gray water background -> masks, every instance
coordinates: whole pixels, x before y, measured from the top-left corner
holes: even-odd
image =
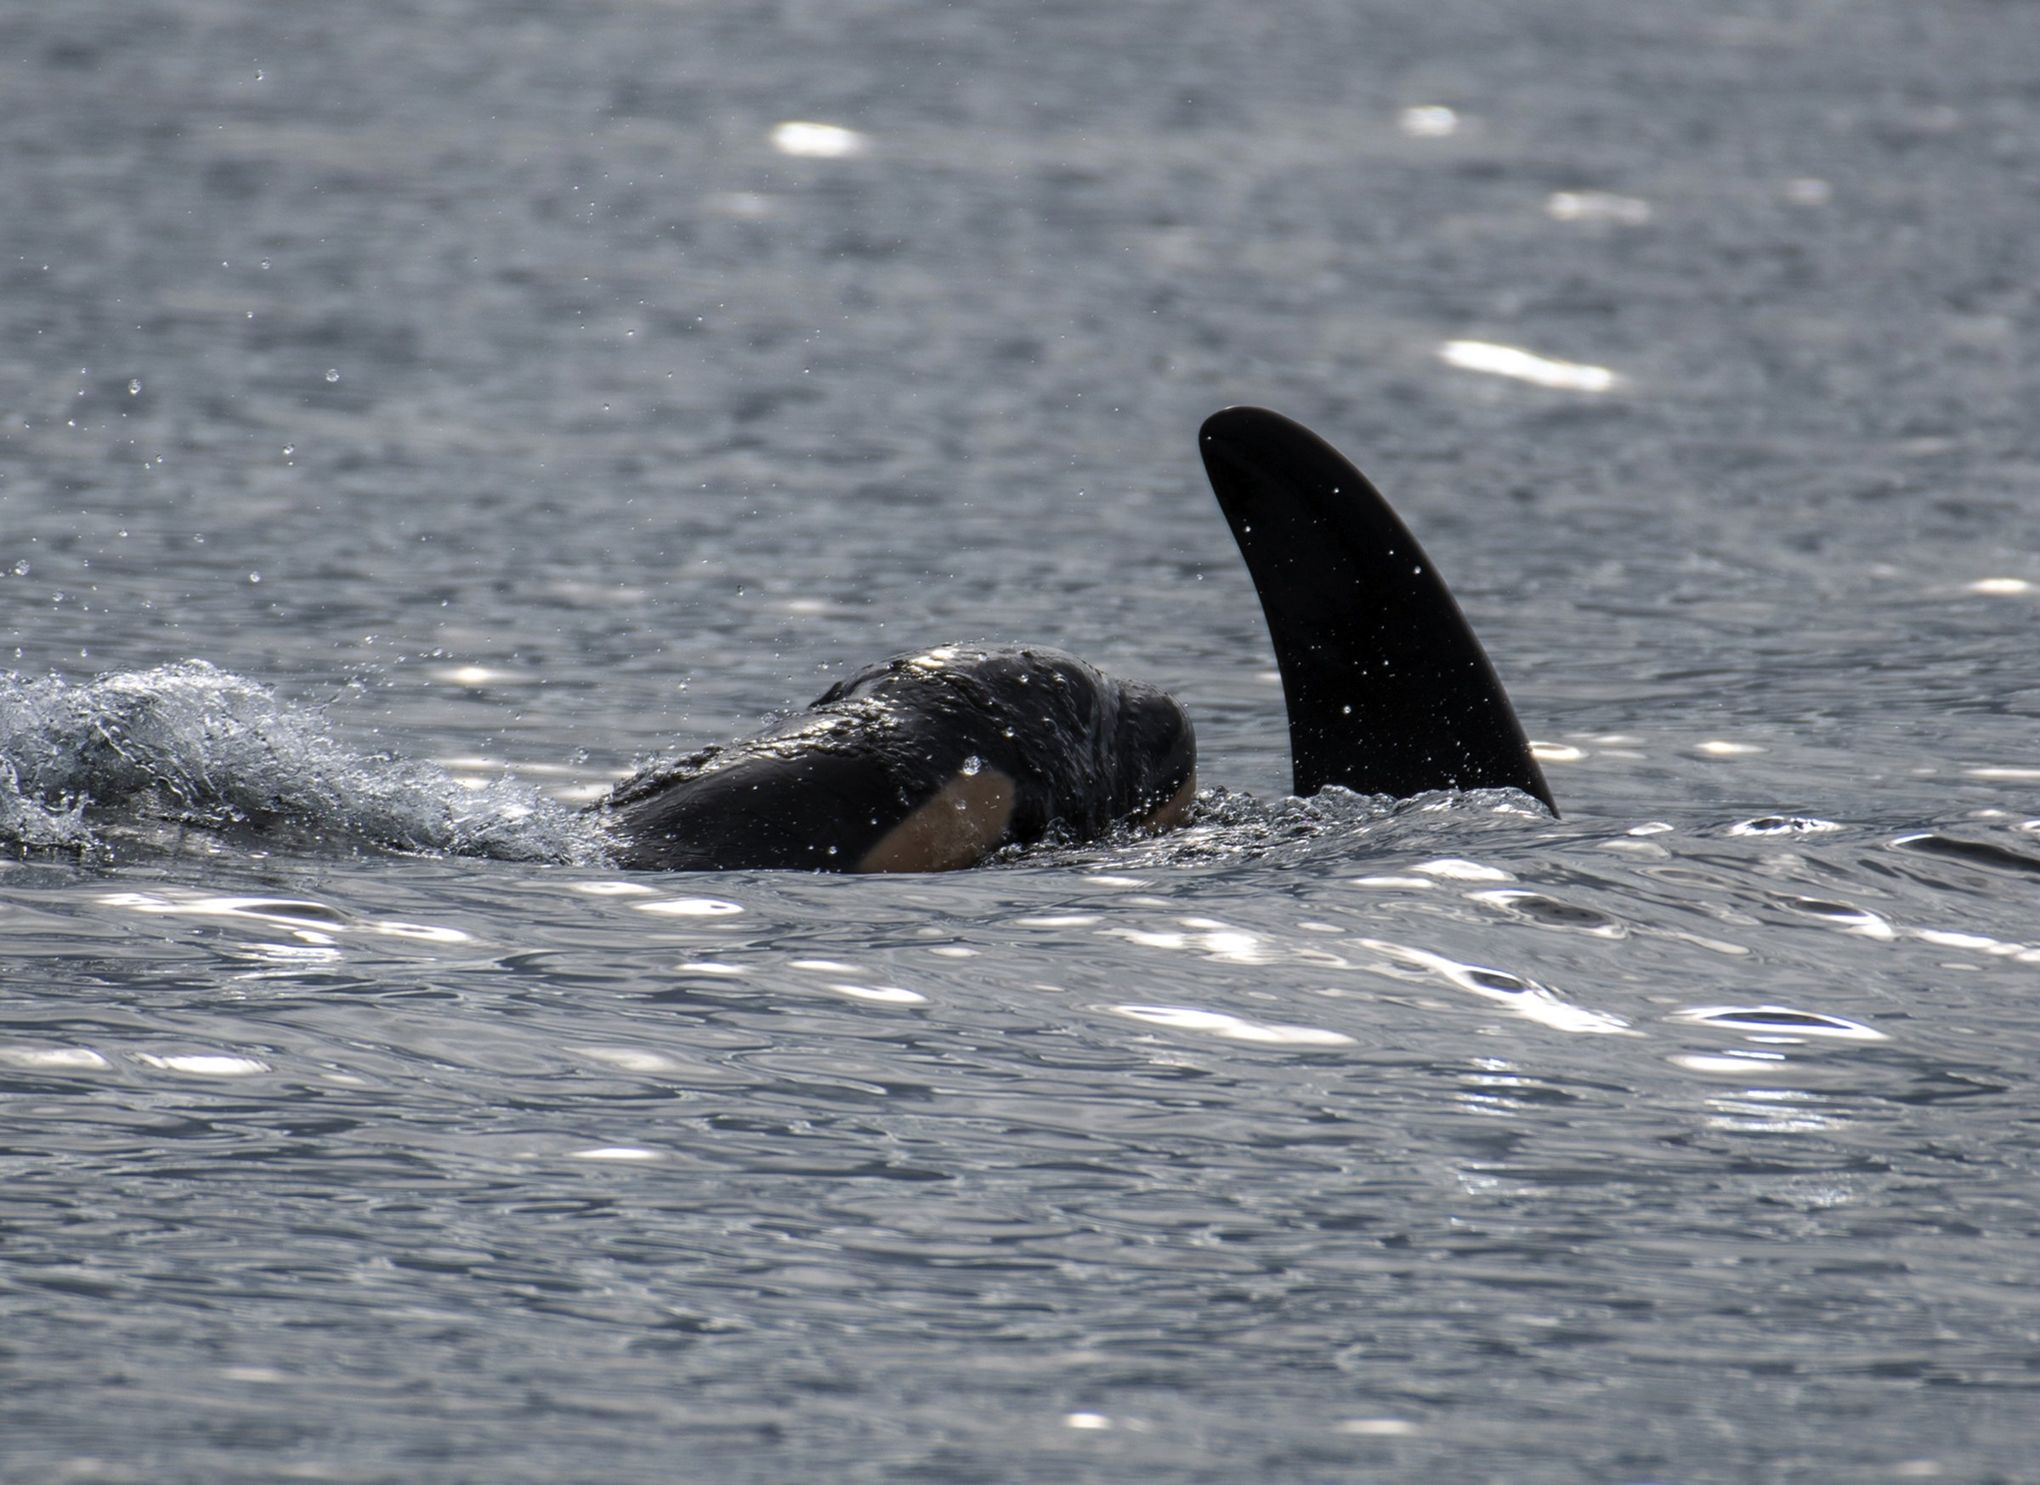
[[[2040,1212],[2032,1000],[2040,979],[2035,330],[2040,328],[2040,19],[2000,3],[1229,5],[66,3],[0,12],[0,700],[16,771],[0,811],[0,1275],[0,1478],[9,1481],[2012,1481],[2040,1479]],[[743,731],[874,656],[944,639],[1048,642],[1173,689],[1195,714],[1211,800],[1182,837],[1046,852],[943,878],[631,877],[603,868],[564,812],[642,755]],[[1562,822],[1503,797],[1288,804],[1280,696],[1252,592],[1196,466],[1196,422],[1246,400],[1319,427],[1389,492],[1453,584],[1546,754]],[[18,769],[110,787],[107,716],[148,704],[149,761],[182,781],[69,813]],[[1545,387],[1447,362],[1461,340],[1609,370],[1603,391]],[[183,825],[242,786],[295,801],[282,828]]]

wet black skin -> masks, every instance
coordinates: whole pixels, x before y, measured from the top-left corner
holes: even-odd
[[[1048,649],[996,651],[950,646],[883,661],[833,686],[804,711],[756,737],[653,765],[620,784],[597,806],[616,840],[620,865],[659,869],[929,870],[970,864],[1002,846],[1035,842],[1052,832],[1071,840],[1093,839],[1120,821],[1165,826],[1187,808],[1194,785],[1195,745],[1190,720],[1173,698],[1149,686],[1112,679],[1076,658]],[[909,841],[894,833],[932,803]]]
[[[1430,560],[1384,498],[1355,466],[1309,429],[1267,409],[1234,406],[1209,417],[1200,431],[1200,447],[1209,477],[1261,599],[1283,684],[1289,720],[1295,794],[1307,797],[1334,783],[1359,793],[1405,797],[1434,790],[1512,787],[1535,797],[1556,815],[1553,797],[1502,686],[1484,650]]]

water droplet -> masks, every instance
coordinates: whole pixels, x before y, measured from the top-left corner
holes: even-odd
[[[981,771],[984,765],[982,758],[974,754],[967,757],[961,765],[961,772],[967,776],[975,776]]]
[[[26,577],[31,571],[31,564],[27,559],[17,560],[13,567],[12,571],[15,576]]]
[[[340,373],[337,368],[328,368],[324,374],[325,381],[329,383],[337,383],[340,379]]]
[[[248,580],[250,584],[259,584],[262,580],[260,572],[250,572],[248,576]]]
[[[143,384],[139,378],[133,378],[128,384],[128,391],[131,396],[140,394]]]

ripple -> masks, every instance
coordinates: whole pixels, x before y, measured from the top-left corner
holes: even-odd
[[[1503,970],[1459,962],[1437,953],[1377,939],[1364,939],[1361,943],[1396,962],[1424,969],[1457,988],[1506,1007],[1521,1016],[1550,1028],[1580,1034],[1640,1036],[1623,1018],[1577,1006],[1550,989]]]
[[[441,926],[391,920],[380,920],[367,925],[369,931],[382,935],[416,941],[449,944],[473,942],[473,936],[462,930]]]
[[[1176,929],[1106,928],[1099,934],[1141,947],[1199,952],[1214,962],[1250,965],[1301,963],[1338,968],[1350,967],[1344,958],[1314,946],[1282,943],[1216,919],[1201,917],[1178,918]]]
[[[1790,834],[1816,834],[1840,831],[1844,827],[1835,823],[1811,817],[1784,815],[1770,815],[1757,817],[1730,825],[1726,833],[1733,836],[1760,836]]]
[[[174,897],[161,894],[129,892],[104,895],[99,899],[104,905],[142,913],[193,916],[226,916],[294,926],[311,922],[327,928],[344,929],[358,926],[339,909],[311,900],[231,896]]]
[[[0,1046],[0,1062],[27,1069],[52,1070],[91,1070],[104,1069],[110,1066],[106,1058],[88,1048],[76,1047],[32,1047]]]
[[[1733,1048],[1721,1052],[1675,1054],[1666,1059],[1675,1065],[1697,1072],[1726,1074],[1744,1078],[1757,1070],[1774,1073],[1788,1062],[1785,1053],[1749,1048]]]
[[[769,136],[773,148],[786,155],[803,158],[834,159],[850,158],[865,153],[869,144],[867,137],[845,126],[814,121],[790,120],[776,124]]]
[[[1990,936],[1966,931],[1942,930],[1915,927],[1907,930],[1911,937],[1933,946],[1973,951],[1992,957],[2016,958],[2028,962],[2040,961],[2040,951],[2022,942],[2001,940]]]
[[[1397,124],[1401,133],[1413,138],[1445,138],[1458,133],[1462,125],[1462,118],[1456,110],[1444,105],[1416,105],[1402,109],[1398,115]]]
[[[1595,909],[1566,902],[1537,892],[1511,889],[1470,893],[1470,899],[1490,904],[1518,918],[1544,926],[1570,929],[1607,938],[1623,938],[1627,932],[1626,926],[1616,919]]]
[[[690,917],[720,917],[743,913],[744,909],[740,904],[723,899],[700,897],[691,897],[632,903],[631,907],[636,911],[663,916]]]
[[[1875,939],[1888,940],[1895,938],[1897,929],[1879,914],[1846,903],[1792,896],[1781,896],[1775,899],[1779,905],[1789,910],[1839,925],[1847,931]]]
[[[682,1066],[674,1059],[663,1054],[634,1048],[603,1046],[585,1046],[571,1049],[575,1054],[622,1071],[647,1074],[676,1072]]]
[[[1114,928],[1103,930],[1103,934],[1137,946],[1175,950],[1200,949],[1213,959],[1243,964],[1265,964],[1281,956],[1265,949],[1262,940],[1255,934],[1214,925],[1211,931],[1181,932]],[[1201,928],[1210,920],[1185,920],[1188,927]]]
[[[2032,875],[2040,875],[2040,857],[1991,843],[1966,840],[1935,833],[1923,833],[1899,837],[1890,842],[1895,849],[1960,861],[1968,864]]]
[[[1602,223],[1627,226],[1641,226],[1651,221],[1652,209],[1646,200],[1598,190],[1556,191],[1546,199],[1545,212],[1555,220],[1569,222]]]
[[[1788,1043],[1804,1038],[1864,1041],[1889,1041],[1887,1035],[1859,1022],[1819,1012],[1810,1012],[1773,1004],[1749,1006],[1724,1005],[1691,1008],[1672,1013],[1671,1019],[1759,1036],[1765,1040]]]
[[[269,1071],[269,1065],[259,1059],[228,1054],[182,1054],[164,1055],[137,1053],[134,1060],[143,1065],[163,1070],[204,1077],[241,1077]]]
[[[1333,1030],[1292,1024],[1260,1022],[1221,1012],[1184,1007],[1148,1005],[1116,1005],[1107,1007],[1111,1012],[1149,1024],[1221,1037],[1228,1040],[1265,1045],[1328,1047],[1354,1045],[1355,1038]]]
[[[102,895],[98,900],[106,906],[137,913],[201,918],[224,917],[286,927],[299,943],[325,949],[336,943],[336,935],[362,932],[406,940],[446,945],[476,942],[472,934],[454,927],[401,920],[360,920],[338,908],[313,900],[246,896],[178,895],[167,893],[125,892]],[[264,947],[295,953],[295,945],[272,945]]]
[[[1441,858],[1411,867],[1413,872],[1449,880],[1462,881],[1512,881],[1512,874],[1504,870],[1459,858]]]
[[[824,987],[833,993],[861,1001],[885,1004],[910,1005],[927,1004],[928,997],[918,992],[898,986],[875,986],[843,982],[833,982]]]
[[[1805,1090],[1750,1087],[1733,1096],[1716,1096],[1705,1101],[1711,1115],[1707,1122],[1713,1128],[1744,1133],[1771,1134],[1824,1132],[1844,1128],[1851,1121],[1828,1111],[1829,1102],[1824,1095]]]
[[[1473,340],[1452,340],[1439,347],[1439,358],[1456,368],[1513,379],[1556,390],[1603,393],[1616,389],[1622,379],[1606,367],[1551,359],[1517,347]]]
[[[1694,751],[1706,756],[1720,758],[1753,756],[1764,753],[1766,749],[1760,745],[1726,739],[1708,739],[1694,745]]]

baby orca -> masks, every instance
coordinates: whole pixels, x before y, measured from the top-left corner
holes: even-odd
[[[892,658],[831,687],[805,711],[755,737],[647,766],[594,805],[615,840],[618,864],[645,869],[783,868],[843,871],[933,871],[969,866],[1006,845],[1096,838],[1115,825],[1162,831],[1186,819],[1196,790],[1194,732],[1181,705],[1157,689],[1108,677],[1079,659],[1048,649],[990,650],[953,646]],[[1556,807],[1493,668],[1433,565],[1371,483],[1310,430],[1262,408],[1232,407],[1211,416],[1200,434],[1205,468],[1263,603],[1287,704],[1296,794],[1311,795],[1328,786],[1401,797],[1432,790],[1513,787]]]
[[[1072,656],[1045,649],[991,650],[951,645],[884,661],[832,686],[804,712],[755,737],[652,766],[618,785],[597,806],[620,844],[615,854],[623,866],[662,869],[797,868],[862,872],[946,870],[971,865],[1002,846],[1038,842],[1054,828],[1074,839],[1093,839],[1118,822],[1158,831],[1182,822],[1195,795],[1195,745],[1190,721],[1176,700],[1149,686],[1112,679]]]

